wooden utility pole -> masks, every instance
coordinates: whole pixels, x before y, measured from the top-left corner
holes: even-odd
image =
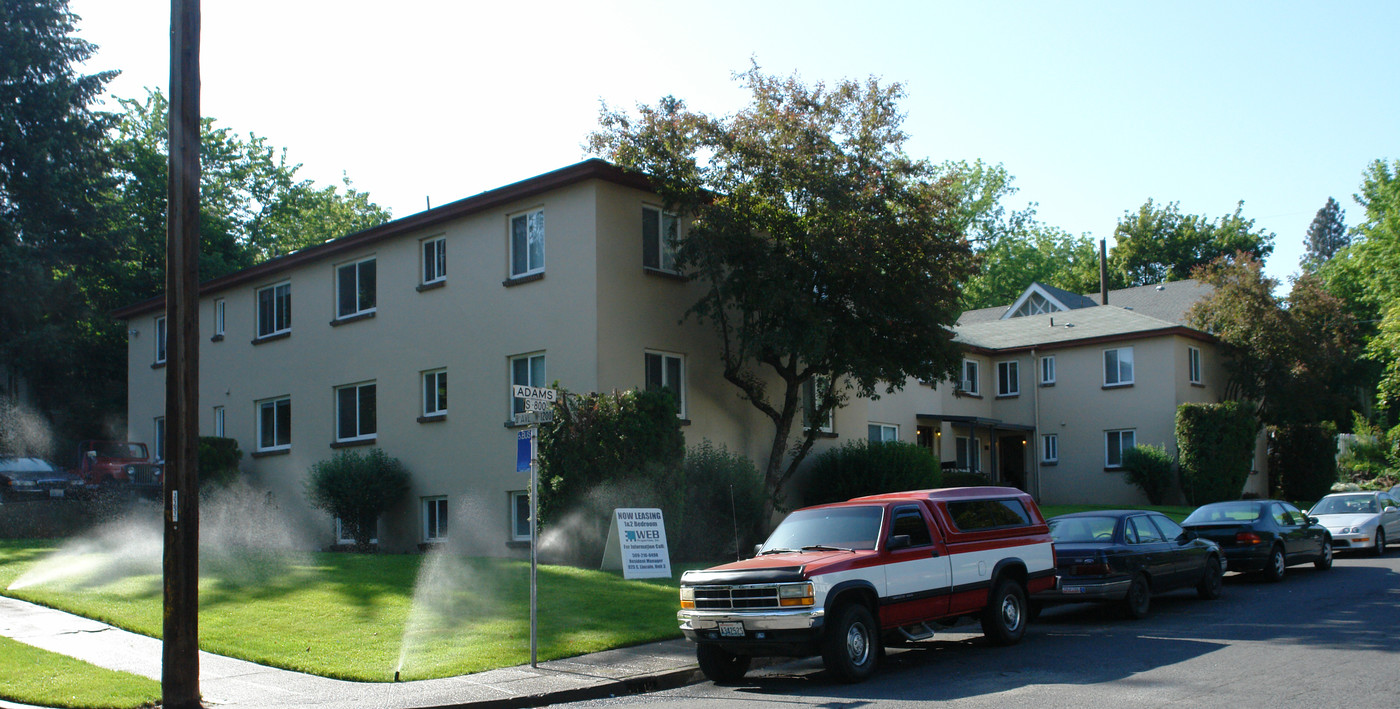
[[[188,709],[200,706],[198,640],[199,517],[197,487],[198,379],[198,308],[200,92],[199,68],[200,0],[171,0],[169,153],[166,278],[167,339],[166,400],[166,454],[163,485],[164,515],[164,590],[162,692],[164,709]]]

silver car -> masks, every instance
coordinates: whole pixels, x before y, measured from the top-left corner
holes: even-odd
[[[1377,556],[1384,555],[1386,544],[1400,541],[1400,502],[1388,492],[1349,492],[1331,494],[1324,497],[1308,512],[1309,516],[1314,517],[1331,532],[1334,548],[1338,551],[1362,549],[1369,549]]]

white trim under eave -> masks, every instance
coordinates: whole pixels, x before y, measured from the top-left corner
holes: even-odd
[[[1057,308],[1060,312],[1071,310],[1069,307],[1046,290],[1038,283],[1033,282],[1011,306],[1006,311],[999,319],[1003,320],[1010,319],[1030,297],[1033,293],[1041,296]]]

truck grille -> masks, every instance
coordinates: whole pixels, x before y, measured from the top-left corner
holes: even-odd
[[[778,590],[776,586],[696,586],[694,592],[696,610],[727,610],[770,609],[779,607]]]
[[[127,468],[129,482],[135,484],[155,484],[160,481],[154,473],[158,468],[151,465],[134,465]]]

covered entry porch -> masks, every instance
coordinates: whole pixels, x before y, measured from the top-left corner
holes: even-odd
[[[919,443],[929,448],[940,460],[944,470],[985,474],[991,484],[1016,487],[1038,498],[1038,484],[1034,453],[1028,442],[1033,440],[1035,427],[984,417],[942,414],[918,414]]]

